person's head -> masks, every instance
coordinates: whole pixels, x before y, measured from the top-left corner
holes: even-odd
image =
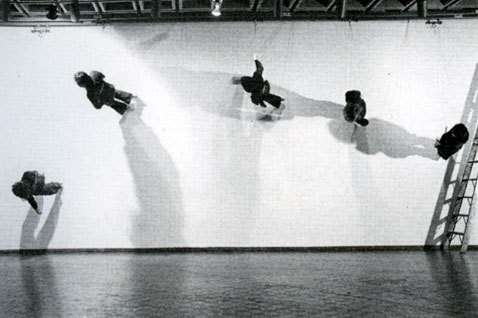
[[[16,183],[12,185],[12,191],[14,194],[14,195],[23,199],[25,199],[29,197],[31,193],[31,191],[30,187],[21,182],[16,182]]]
[[[461,123],[459,123],[452,128],[453,132],[453,133],[461,143],[465,143],[468,141],[469,137],[469,133],[465,125]]]
[[[75,73],[74,78],[78,86],[83,87],[87,87],[93,84],[93,80],[91,79],[89,75],[84,72],[80,71],[80,72]]]

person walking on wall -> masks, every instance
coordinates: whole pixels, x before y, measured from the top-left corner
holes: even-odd
[[[281,102],[285,100],[279,96],[270,93],[270,85],[268,81],[264,79],[262,75],[264,69],[261,63],[258,59],[258,55],[254,53],[253,57],[255,62],[256,67],[256,71],[254,72],[252,77],[246,76],[241,77],[240,80],[242,86],[246,92],[251,93],[251,100],[255,105],[259,105],[263,107],[266,107],[265,101],[266,102],[277,108],[281,107]]]
[[[87,92],[87,97],[96,109],[100,109],[104,105],[108,105],[121,115],[123,115],[130,106],[131,100],[134,96],[130,93],[126,92],[117,89],[111,84],[105,81],[104,82],[105,75],[97,71],[91,71],[89,75],[81,71],[74,74],[74,78],[78,86],[85,88]]]
[[[42,212],[39,210],[38,205],[33,196],[47,195],[51,195],[55,194],[62,189],[62,184],[57,182],[45,183],[45,177],[36,171],[26,171],[23,175],[21,181],[17,182],[12,185],[12,191],[15,195],[23,200],[27,200],[30,204],[33,209],[40,215]]]
[[[345,95],[346,101],[346,105],[343,110],[344,119],[348,122],[352,122],[356,123],[361,126],[367,126],[369,122],[368,120],[364,118],[366,114],[366,105],[365,101],[361,97],[361,92],[357,90],[353,90],[351,91],[347,91]]]
[[[460,123],[454,126],[450,131],[444,133],[440,139],[435,142],[435,148],[437,148],[437,152],[439,156],[446,160],[461,149],[463,145],[467,142],[469,138],[469,134],[468,130],[464,124]]]

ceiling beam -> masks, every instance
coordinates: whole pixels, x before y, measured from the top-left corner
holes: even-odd
[[[384,0],[372,0],[366,7],[365,12],[370,12],[382,2]]]
[[[280,18],[282,18],[283,14],[283,0],[275,0],[275,17]]]
[[[79,21],[81,18],[81,14],[79,8],[79,4],[78,0],[74,0],[70,3],[69,8],[70,14],[70,18],[72,22],[79,22]]]
[[[131,1],[133,9],[134,10],[135,10],[138,15],[141,15],[142,11],[141,13],[141,7],[139,3],[138,4],[138,0],[134,0],[132,1]]]
[[[326,9],[327,12],[332,12],[334,7],[336,6],[336,0],[332,0],[329,4]]]
[[[28,17],[30,16],[27,10],[24,6],[24,5],[20,3],[16,0],[14,0],[14,2],[13,4],[15,7],[23,16]]]
[[[9,15],[10,9],[10,4],[8,0],[2,0],[2,6],[3,18],[3,22],[8,22]]]
[[[426,18],[427,16],[427,1],[425,0],[417,0],[417,13],[420,18]]]
[[[59,6],[62,12],[62,15],[64,15],[68,13],[65,4],[61,2],[57,1],[55,2],[58,6],[58,8]]]
[[[254,2],[252,8],[252,12],[254,12],[254,13],[258,11],[258,10],[261,6],[264,0],[254,0]]]
[[[405,12],[409,10],[411,7],[417,3],[417,0],[413,0],[409,2],[401,11],[401,12]]]
[[[293,2],[291,3],[289,7],[289,11],[292,13],[293,12],[299,7],[303,0],[293,0]]]
[[[154,20],[158,20],[161,14],[161,4],[160,0],[152,0],[151,3],[151,18]]]
[[[99,4],[100,10],[101,13],[105,13],[106,11],[105,4],[101,1],[94,1],[98,3],[96,4]]]
[[[337,0],[336,3],[336,12],[339,19],[345,19],[346,17],[347,4],[347,0]]]
[[[459,3],[460,2],[462,1],[460,0],[453,0],[449,1],[448,3],[446,3],[442,9],[442,10],[446,10],[451,7]]]

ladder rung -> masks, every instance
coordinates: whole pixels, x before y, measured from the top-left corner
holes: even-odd
[[[449,234],[461,235],[461,236],[465,234],[461,232],[449,232]]]
[[[451,218],[456,219],[460,218],[458,217],[464,217],[462,218],[469,217],[469,214],[454,214],[456,215],[452,215]],[[457,222],[456,220],[455,222]]]
[[[462,181],[475,181],[478,179],[476,178],[466,178],[462,179]]]
[[[466,198],[467,199],[471,199],[474,197],[472,196],[463,196],[461,197],[457,197],[457,199],[462,199]]]

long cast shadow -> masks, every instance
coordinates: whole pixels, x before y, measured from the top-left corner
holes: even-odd
[[[230,73],[218,72],[214,72],[194,71],[183,68],[173,67],[160,68],[160,75],[167,78],[169,83],[175,92],[179,92],[178,97],[183,100],[183,105],[191,106],[197,106],[207,112],[216,114],[224,117],[228,117],[243,120],[242,99],[244,92],[238,80],[243,75]],[[307,117],[322,117],[330,119],[342,119],[342,113],[343,105],[329,101],[311,99],[271,83],[271,92],[285,98],[285,109],[280,112],[281,119],[291,119],[296,116]],[[251,106],[260,113],[264,109],[251,103]],[[268,109],[272,109],[273,114],[278,112],[269,105]],[[241,96],[241,102],[237,102],[237,96]],[[187,90],[187,94],[182,93]],[[243,92],[238,95],[238,91]]]
[[[211,208],[216,213],[220,214],[214,234],[218,241],[223,241],[237,246],[249,241],[251,230],[253,229],[259,204],[260,190],[259,168],[263,135],[275,124],[267,117],[276,115],[270,115],[269,111],[247,105],[245,99],[249,100],[241,86],[233,84],[234,74],[215,72],[197,72],[179,68],[163,68],[159,70],[162,78],[166,78],[171,91],[176,93],[176,98],[183,107],[195,107],[207,113],[222,117],[213,124],[213,128],[208,130],[208,137],[213,139],[211,151],[204,155],[210,156],[216,171],[213,178],[208,179],[208,187],[216,190],[214,194],[215,202]],[[231,182],[231,180],[241,180],[241,182]],[[232,119],[234,120],[222,120],[222,118]],[[201,126],[198,131],[203,131]]]
[[[121,128],[125,142],[125,150],[136,187],[136,193],[140,206],[140,210],[133,223],[132,240],[135,247],[174,247],[183,246],[184,241],[182,232],[183,224],[183,207],[182,196],[179,183],[179,174],[170,156],[150,127],[145,124],[141,118],[143,109],[146,105],[141,100],[137,99],[134,111],[126,113],[120,121]]]
[[[370,118],[368,127],[347,127],[350,123],[335,121],[329,122],[329,129],[336,138],[344,142],[353,143],[356,145],[356,149],[364,154],[373,155],[378,153],[382,153],[391,158],[405,158],[409,156],[419,156],[433,160],[438,160],[438,156],[434,147],[435,140],[430,138],[418,136],[409,132],[404,128],[384,120],[376,118]],[[347,132],[351,129],[354,129],[350,138]]]
[[[62,299],[58,291],[57,281],[48,255],[42,255],[40,256],[22,256],[20,261],[21,265],[21,269],[22,281],[25,293],[27,296],[25,300],[25,310],[28,317],[64,317]]]
[[[40,216],[30,207],[22,226],[22,231],[20,241],[20,250],[46,250],[48,247],[53,237],[58,223],[60,210],[62,203],[61,197],[62,193],[61,189],[56,195],[50,212],[43,226],[35,238],[35,233],[40,221]],[[43,210],[43,199],[40,195],[37,200],[40,210]]]
[[[434,252],[427,252],[426,255],[433,280],[436,285],[435,289],[438,290],[441,295],[440,299],[442,300],[441,305],[444,306],[445,312],[449,317],[470,317],[476,315],[478,308],[478,298],[475,291],[477,287],[472,281],[477,279],[473,274],[471,265],[467,256],[460,253],[432,251]]]
[[[392,158],[404,158],[415,155],[434,160],[438,160],[434,146],[435,139],[418,136],[395,124],[381,119],[375,118],[370,119],[369,125],[365,128],[360,127],[355,129],[353,124],[348,123],[343,119],[342,110],[344,105],[329,101],[308,98],[279,86],[273,84],[270,91],[285,98],[285,109],[278,110],[274,109],[256,118],[261,121],[271,121],[290,120],[296,117],[320,117],[330,119],[329,130],[336,139],[343,142],[356,144],[356,149],[363,153],[372,155],[380,152]],[[192,105],[197,106],[208,112],[222,116],[244,120],[243,112],[241,103],[230,103],[237,95],[237,91],[242,89],[237,80],[241,75],[228,73],[214,72],[197,72],[181,68],[161,68],[161,74],[170,79],[175,91],[183,91],[187,89],[188,93],[180,96],[186,99],[185,105]],[[253,105],[259,114],[261,114],[261,108]],[[207,88],[196,83],[208,83]],[[208,102],[200,102],[205,99]]]

